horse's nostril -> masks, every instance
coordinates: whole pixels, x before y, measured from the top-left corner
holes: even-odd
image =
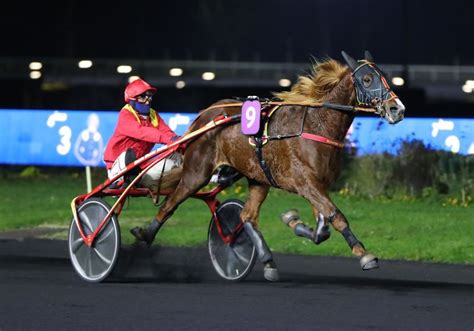
[[[390,112],[394,114],[396,114],[403,115],[404,113],[404,108],[393,106],[391,107],[390,108]]]

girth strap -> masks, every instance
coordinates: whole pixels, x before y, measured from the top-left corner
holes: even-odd
[[[260,165],[266,177],[269,182],[273,187],[280,188],[273,177],[270,169],[263,157],[263,138],[260,136],[255,136],[254,138],[256,151],[256,155]]]

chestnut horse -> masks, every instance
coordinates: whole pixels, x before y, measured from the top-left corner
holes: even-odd
[[[282,215],[283,220],[294,229],[297,235],[308,237],[318,244],[329,237],[329,224],[343,235],[354,255],[359,257],[362,269],[366,270],[378,267],[378,259],[367,252],[364,246],[353,234],[346,218],[329,197],[328,190],[335,181],[341,169],[342,143],[353,120],[355,106],[372,109],[392,125],[403,119],[405,107],[391,90],[383,74],[374,63],[370,53],[366,52],[365,59],[356,61],[344,52],[341,52],[348,66],[331,59],[315,64],[311,76],[300,76],[290,91],[274,94],[284,102],[270,117],[267,136],[272,137],[261,149],[261,158],[257,157],[256,148],[249,143],[249,138],[241,133],[241,127],[238,123],[220,126],[203,134],[188,144],[185,150],[182,172],[176,188],[160,209],[152,223],[147,229],[141,228],[131,229],[136,238],[151,244],[158,230],[182,202],[206,185],[217,168],[224,165],[232,167],[248,180],[248,198],[240,215],[245,229],[254,243],[260,260],[264,265],[264,277],[269,280],[278,280],[278,274],[271,252],[258,228],[259,209],[272,186],[300,195],[310,203],[316,220],[316,227],[314,231],[303,225],[296,213],[290,211]],[[222,100],[200,113],[189,129],[195,131],[220,115],[231,116],[240,113],[242,107],[229,105],[237,100]],[[322,107],[307,105],[324,103]],[[304,134],[294,135],[299,132]]]

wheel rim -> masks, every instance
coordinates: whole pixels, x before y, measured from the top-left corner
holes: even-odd
[[[111,220],[106,224],[95,240],[91,248],[85,244],[73,219],[70,227],[69,236],[69,249],[71,261],[76,272],[84,279],[91,282],[98,282],[104,280],[111,272],[117,260],[120,246],[120,233],[116,217],[112,216]],[[78,215],[82,228],[86,235],[91,234],[105,217],[110,209],[110,206],[100,199],[89,199],[80,206],[78,210]]]
[[[220,276],[229,280],[239,280],[245,278],[252,269],[255,262],[256,255],[254,246],[246,232],[242,230],[238,235],[235,241],[230,245],[224,243],[218,232],[216,223],[213,217],[210,224],[208,238],[208,244],[211,260],[215,269]],[[221,223],[222,229],[225,235],[232,233],[235,228],[240,224],[240,213],[243,208],[243,203],[238,200],[232,200],[222,203],[216,212]]]

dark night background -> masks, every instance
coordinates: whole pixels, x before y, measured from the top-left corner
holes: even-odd
[[[276,0],[249,1],[132,1],[96,2],[70,0],[59,2],[13,2],[2,10],[0,23],[2,38],[0,58],[24,59],[26,64],[31,60],[72,58],[105,59],[239,61],[306,63],[310,64],[311,56],[319,58],[329,56],[342,61],[339,51],[344,50],[356,57],[361,57],[365,49],[370,49],[378,64],[474,66],[474,23],[474,4],[470,1],[394,1],[350,0],[290,1]],[[120,109],[122,91],[126,83],[100,87],[90,84],[66,87],[60,91],[46,91],[41,88],[41,82],[24,79],[0,77],[0,107],[91,109]],[[201,86],[179,90],[169,87],[161,87],[158,105],[164,111],[195,111],[220,98],[237,95],[256,94],[268,96],[270,92],[282,88],[275,86],[225,88]],[[429,101],[421,88],[412,88],[408,83],[397,91],[407,106],[407,112],[419,116],[431,116],[435,115],[473,117],[472,98]],[[147,73],[139,73],[145,80]]]

